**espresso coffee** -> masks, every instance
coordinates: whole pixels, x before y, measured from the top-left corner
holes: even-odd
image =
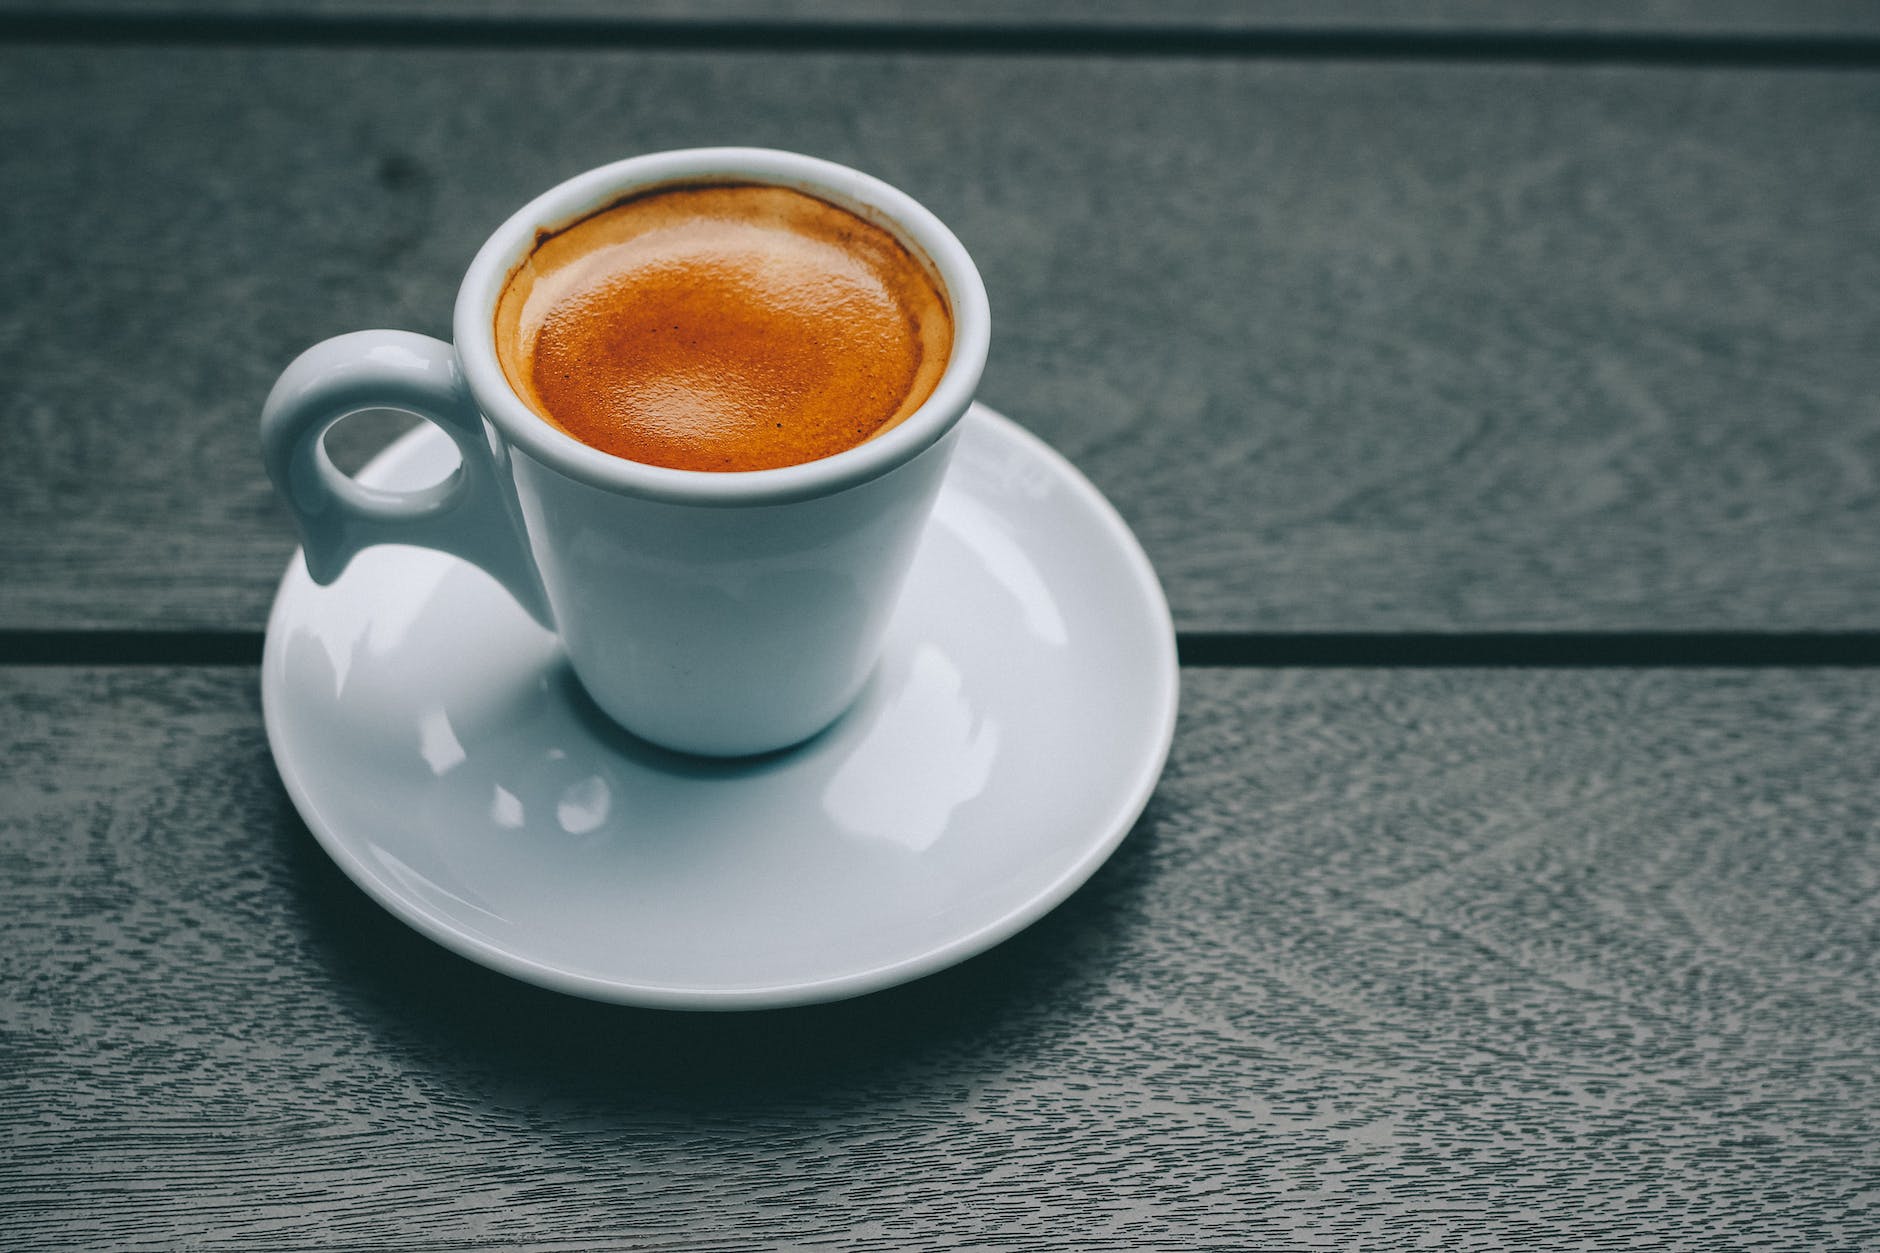
[[[543,238],[510,278],[497,306],[493,340],[511,388],[540,416],[587,445],[636,462],[690,470],[751,471],[807,463],[845,450],[889,429],[921,407],[945,370],[953,336],[947,301],[922,262],[888,231],[830,202],[786,188],[753,183],[665,187],[624,200]]]

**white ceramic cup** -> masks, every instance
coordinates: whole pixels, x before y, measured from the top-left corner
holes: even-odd
[[[402,331],[361,331],[316,344],[287,367],[269,395],[260,421],[265,467],[298,523],[308,571],[320,584],[331,583],[360,549],[385,542],[426,546],[459,556],[491,574],[538,621],[558,634],[575,674],[600,708],[633,733],[669,748],[700,754],[741,755],[780,749],[817,733],[850,705],[864,684],[987,357],[991,321],[983,283],[965,249],[938,219],[900,190],[842,165],[773,149],[713,148],[650,154],[588,171],[540,195],[498,228],[473,259],[454,305],[454,345]],[[635,463],[584,445],[538,416],[510,388],[493,345],[494,309],[508,278],[545,232],[556,230],[622,198],[660,185],[711,181],[770,183],[804,190],[882,225],[929,262],[949,304],[955,334],[947,368],[926,403],[899,424],[860,445],[814,462],[754,472],[687,471]],[[364,486],[338,471],[325,452],[322,434],[341,418],[368,409],[404,410],[434,423],[453,439],[463,463],[446,481],[424,490],[395,493]]]

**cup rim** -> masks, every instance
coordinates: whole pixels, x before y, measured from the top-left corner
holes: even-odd
[[[469,388],[484,416],[510,445],[567,477],[608,491],[668,502],[710,506],[774,504],[832,494],[885,475],[939,441],[967,411],[983,371],[990,339],[990,313],[983,282],[968,253],[946,225],[914,199],[882,180],[832,161],[780,150],[744,147],[707,147],[651,153],[612,162],[572,177],[532,199],[499,226],[477,252],[460,286],[453,314],[454,345]],[[937,272],[952,313],[954,336],[949,362],[926,402],[891,429],[856,446],[813,462],[751,472],[683,470],[631,461],[586,445],[537,414],[511,387],[494,349],[495,308],[510,275],[537,243],[538,232],[558,230],[625,197],[666,184],[703,181],[745,181],[786,186],[828,199],[892,231],[923,254]]]

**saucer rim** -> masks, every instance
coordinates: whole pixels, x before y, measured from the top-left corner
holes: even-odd
[[[282,653],[289,584],[305,573],[303,552],[297,548],[278,582],[267,623],[259,681],[264,727],[272,759],[300,819],[346,877],[395,918],[460,957],[535,986],[596,1001],[652,1009],[699,1011],[736,1011],[786,1008],[843,1000],[894,987],[944,970],[1003,943],[1060,906],[1109,859],[1142,817],[1166,766],[1179,711],[1180,675],[1172,615],[1155,571],[1140,543],[1111,502],[1071,462],[1041,438],[987,405],[975,401],[962,423],[979,421],[1022,446],[1086,507],[1128,570],[1138,603],[1152,621],[1153,698],[1161,719],[1111,820],[1085,844],[1081,857],[1001,916],[923,952],[828,978],[732,986],[697,987],[626,980],[551,965],[457,928],[384,878],[327,820],[286,746],[289,733],[274,677],[285,664]],[[423,423],[379,452],[360,473],[380,473],[437,433]]]

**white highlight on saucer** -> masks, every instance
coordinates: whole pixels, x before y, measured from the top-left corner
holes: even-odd
[[[881,838],[917,852],[930,848],[944,833],[954,809],[984,791],[999,744],[999,722],[977,714],[963,693],[964,677],[957,665],[930,643],[917,648],[911,667],[870,728],[831,777],[822,800],[834,822],[853,834]]]
[[[491,820],[498,826],[510,830],[519,830],[525,825],[526,815],[522,801],[513,793],[498,783],[493,789],[490,811]]]
[[[605,823],[611,807],[612,796],[608,783],[597,774],[570,785],[564,792],[556,810],[557,820],[562,829],[570,834],[582,835],[595,831]]]
[[[441,775],[460,764],[466,759],[466,753],[451,727],[448,715],[442,708],[435,708],[424,714],[419,723],[419,752],[434,774]]]

